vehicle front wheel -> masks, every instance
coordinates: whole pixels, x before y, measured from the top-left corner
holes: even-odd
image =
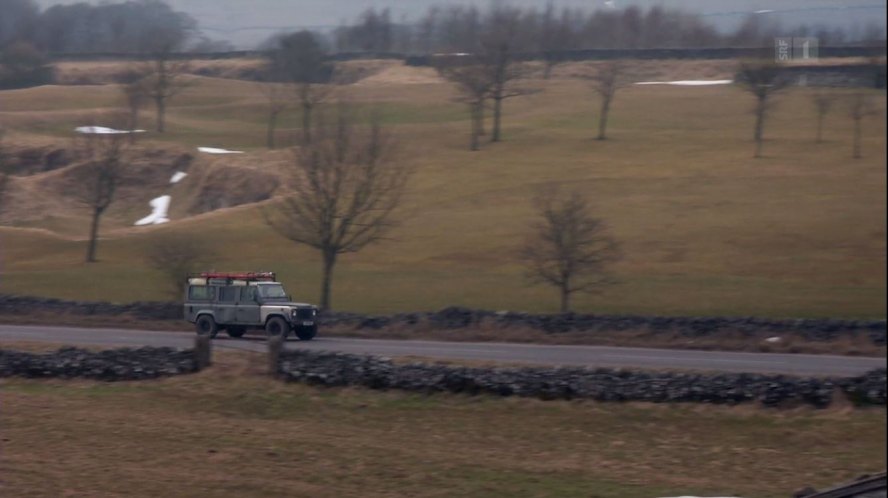
[[[246,331],[246,327],[227,327],[226,331],[229,337],[234,338],[240,338],[244,336]]]
[[[308,326],[310,327],[297,326],[295,329],[295,334],[299,339],[303,341],[307,341],[312,340],[316,336],[317,332],[317,326]]]
[[[217,324],[212,316],[204,314],[198,317],[197,321],[195,323],[196,331],[198,335],[208,336],[213,339],[217,336],[219,329]]]
[[[277,316],[269,318],[264,329],[269,337],[280,337],[285,341],[290,329],[289,323],[284,318]]]

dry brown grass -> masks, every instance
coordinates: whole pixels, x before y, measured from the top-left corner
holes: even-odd
[[[731,496],[782,497],[804,484],[821,487],[885,467],[885,410],[822,410],[798,409],[778,412],[750,407],[671,406],[562,402],[441,395],[430,396],[356,389],[322,389],[281,383],[262,376],[263,355],[216,354],[214,367],[199,374],[149,382],[108,384],[82,381],[0,380],[4,403],[0,417],[4,496],[325,496],[348,497],[419,496],[425,497],[596,496],[603,498],[643,498],[689,494]]]
[[[541,185],[564,184],[589,194],[627,255],[613,270],[620,282],[600,295],[576,297],[577,311],[674,315],[749,315],[779,317],[833,316],[875,318],[885,317],[885,124],[872,118],[864,128],[864,159],[850,160],[851,121],[839,105],[828,118],[828,142],[815,145],[810,89],[793,88],[782,94],[769,122],[765,158],[752,160],[750,97],[732,86],[688,88],[650,86],[625,88],[616,99],[611,122],[612,140],[601,142],[591,139],[598,107],[585,83],[558,76],[542,85],[543,92],[508,101],[503,141],[475,154],[465,152],[467,126],[465,108],[451,100],[455,91],[446,83],[347,85],[336,90],[364,109],[378,109],[401,139],[404,155],[417,169],[404,203],[402,223],[386,242],[345,258],[337,265],[333,304],[340,309],[376,313],[438,309],[452,305],[534,312],[551,311],[557,300],[549,288],[527,286],[515,249],[526,231],[534,193]],[[3,231],[7,263],[3,283],[6,292],[91,300],[158,300],[162,286],[150,270],[134,262],[145,240],[160,232],[187,232],[228,248],[219,266],[274,268],[300,300],[317,300],[319,269],[315,252],[291,245],[266,227],[256,209],[234,209],[197,217],[187,217],[185,184],[173,188],[172,224],[135,230],[128,225],[146,214],[147,205],[134,202],[131,213],[109,213],[98,265],[80,266],[86,213],[74,212],[44,194],[45,205],[34,209],[46,217],[27,224],[71,236],[74,240],[35,237],[32,232]],[[255,83],[227,79],[194,77],[194,85],[171,102],[168,134],[145,136],[145,140],[188,147],[211,145],[248,150],[241,160],[274,169],[279,153],[264,152],[265,106]],[[119,105],[116,87],[49,87],[0,92],[0,120],[18,135],[48,136],[63,141],[84,115]],[[282,117],[282,134],[299,129],[298,112]],[[707,77],[701,73],[663,74],[663,79]],[[145,285],[120,285],[125,279],[137,279]],[[873,96],[884,108],[884,94]],[[847,91],[829,90],[840,99]]]

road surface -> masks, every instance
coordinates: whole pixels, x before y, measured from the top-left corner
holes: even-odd
[[[732,372],[769,373],[823,376],[847,376],[860,374],[872,369],[887,367],[885,358],[790,354],[754,353],[585,346],[540,345],[528,344],[359,339],[321,336],[310,342],[288,341],[287,349],[327,350],[355,354],[366,354],[389,357],[412,356],[454,360],[472,360],[593,367],[660,369],[690,369]],[[192,347],[194,337],[191,333],[135,330],[6,325],[0,324],[0,348],[5,343],[20,341],[99,346],[153,346]],[[229,339],[221,334],[213,343],[216,348],[265,352],[265,341],[259,338]]]

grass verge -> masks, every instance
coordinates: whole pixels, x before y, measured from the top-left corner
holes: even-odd
[[[282,383],[263,376],[264,356],[241,353],[216,354],[214,367],[199,374],[148,382],[110,384],[97,382],[5,379],[0,381],[4,493],[13,496],[408,496],[429,497],[584,496],[626,498],[699,494],[782,497],[804,484],[820,487],[885,467],[885,409],[851,409],[771,411],[748,407],[666,406],[639,404],[605,404],[441,395],[432,396],[353,389],[322,389]]]

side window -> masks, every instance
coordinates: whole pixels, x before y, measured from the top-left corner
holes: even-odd
[[[222,302],[233,303],[236,299],[238,289],[235,287],[221,287],[219,291],[219,301]]]
[[[256,296],[257,288],[254,286],[245,286],[241,288],[241,293],[240,302],[252,302],[256,300]]]
[[[190,286],[188,295],[189,299],[194,300],[211,300],[214,294],[214,288],[207,286]]]

